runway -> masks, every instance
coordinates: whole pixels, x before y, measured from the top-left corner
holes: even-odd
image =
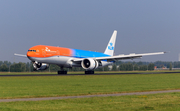
[[[9,77],[24,76],[81,76],[96,75],[120,75],[135,74],[163,74],[176,73],[180,73],[180,72],[146,72],[148,73],[144,72],[140,73],[136,73],[132,72],[134,73],[102,73],[88,74],[12,74],[0,75],[0,77]]]
[[[91,95],[75,96],[58,97],[52,97],[36,98],[28,98],[12,99],[0,99],[0,102],[10,102],[25,101],[35,101],[50,100],[55,100],[68,99],[83,98],[99,97],[103,97],[114,96],[120,96],[135,95],[143,95],[152,94],[165,93],[180,92],[180,88],[179,90],[170,90],[156,91],[140,92],[126,93],[110,94],[105,94]]]

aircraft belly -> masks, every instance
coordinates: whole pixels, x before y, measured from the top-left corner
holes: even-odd
[[[62,65],[66,65],[67,61],[73,57],[59,56],[52,56],[54,57],[40,58],[36,58],[34,57],[28,58],[33,61],[37,61],[43,63],[53,64]]]

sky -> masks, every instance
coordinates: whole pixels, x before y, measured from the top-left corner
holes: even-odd
[[[143,57],[142,59],[138,59],[137,61],[147,61],[151,62],[158,61],[178,61],[178,57],[180,52],[180,13],[179,0],[0,0],[0,61],[5,61],[20,62],[29,61],[27,58],[15,57],[13,53],[26,54],[30,47],[37,45],[45,45],[65,47],[93,51],[104,52],[105,49],[114,30],[117,30],[117,37],[116,41],[115,54],[146,53],[152,52],[167,51],[168,53],[161,55]]]

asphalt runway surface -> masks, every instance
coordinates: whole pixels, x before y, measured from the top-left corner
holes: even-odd
[[[152,94],[165,93],[180,92],[180,90],[166,90],[162,91],[154,91],[142,92],[126,93],[110,94],[105,94],[91,95],[75,96],[58,97],[52,97],[36,98],[28,98],[12,99],[0,99],[0,102],[10,102],[25,101],[35,101],[50,100],[55,100],[68,99],[83,98],[99,97],[103,97],[114,96],[119,96],[134,95],[143,95]]]
[[[0,75],[0,77],[11,77],[15,76],[13,77],[20,76],[76,76],[91,75],[118,75],[133,74],[163,74],[176,73],[180,73],[180,72],[146,72],[148,73],[144,72],[142,73],[102,73],[88,74],[12,74]]]

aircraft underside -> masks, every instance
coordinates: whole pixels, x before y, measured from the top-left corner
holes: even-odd
[[[85,58],[81,60],[83,61],[72,61],[76,58],[71,57],[61,56],[52,56],[54,57],[40,58],[35,58],[29,57],[29,59],[33,62],[33,66],[35,70],[44,70],[48,68],[49,68],[49,64],[54,64],[58,65],[61,69],[62,70],[58,71],[58,74],[67,74],[67,71],[64,70],[64,68],[81,67],[84,69],[85,69],[85,74],[94,74],[94,70],[97,68],[101,68],[108,65],[112,64],[114,62],[101,61],[97,61],[91,58]]]

